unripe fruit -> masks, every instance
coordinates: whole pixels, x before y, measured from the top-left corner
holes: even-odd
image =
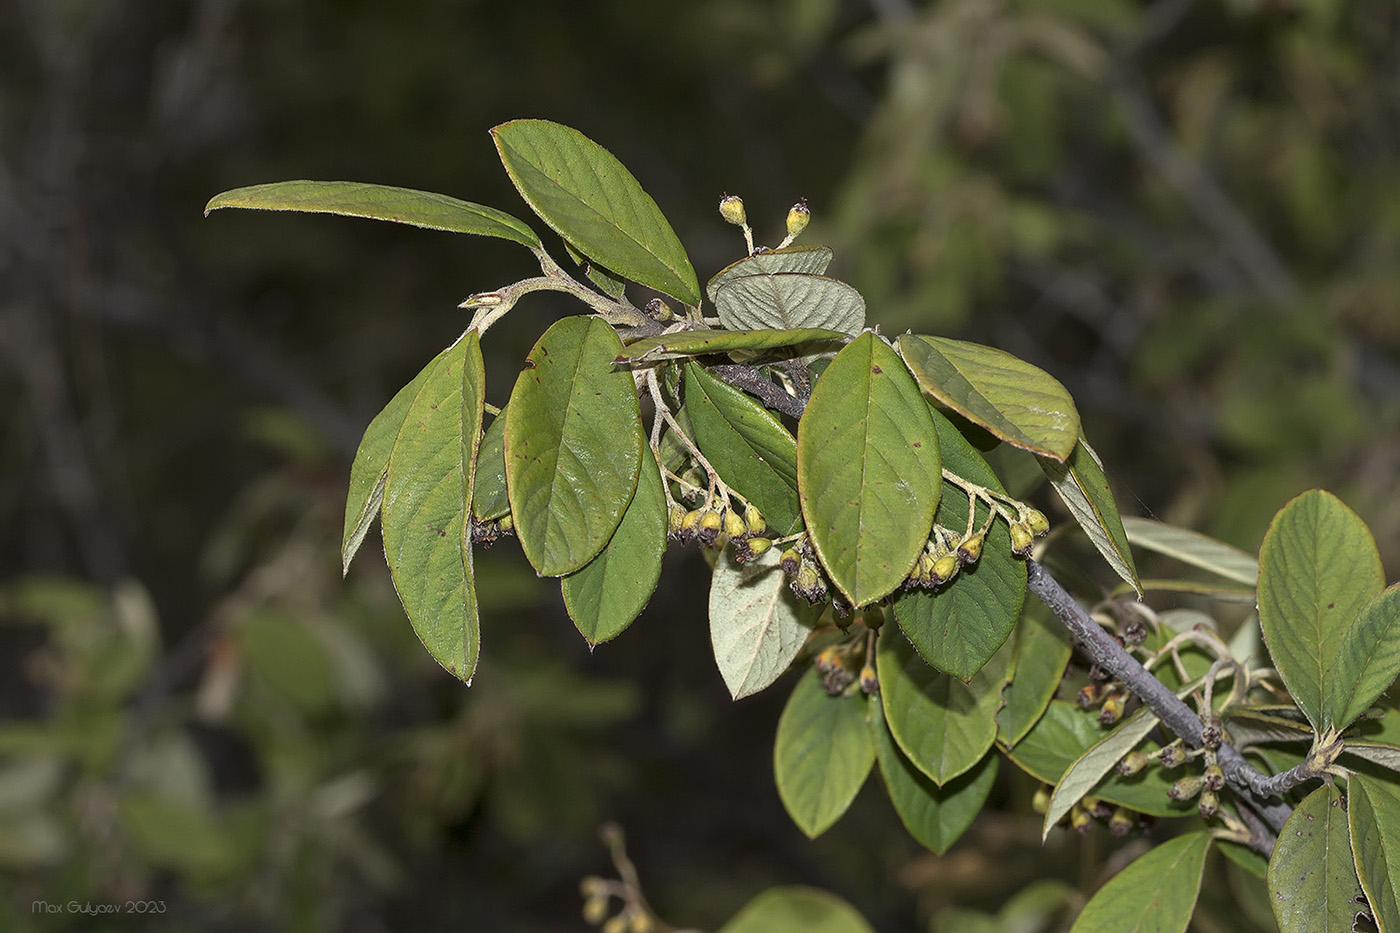
[[[763,554],[772,547],[772,542],[770,539],[761,537],[752,537],[747,540],[747,546],[752,556],[756,557]]]
[[[700,521],[703,513],[699,510],[689,510],[683,517],[681,523],[681,533],[693,533],[698,530]]]
[[[1186,800],[1194,798],[1202,791],[1203,781],[1199,776],[1191,775],[1180,779],[1167,791],[1168,797],[1174,800]]]
[[[766,521],[759,510],[751,504],[745,509],[744,521],[749,533],[757,535],[762,534],[767,528]]]
[[[1112,725],[1116,723],[1122,718],[1125,708],[1127,696],[1122,693],[1113,693],[1106,698],[1100,711],[1099,720],[1102,725]]]
[[[1181,740],[1177,740],[1160,750],[1158,757],[1159,763],[1164,767],[1170,769],[1178,767],[1187,760],[1187,755]]]
[[[781,553],[779,563],[784,573],[791,577],[795,576],[799,571],[801,564],[801,559],[799,554],[795,549],[787,548]]]
[[[622,915],[618,915],[611,918],[604,923],[601,929],[601,933],[629,933],[627,921]]]
[[[1133,751],[1124,756],[1117,764],[1117,770],[1120,775],[1127,776],[1136,775],[1145,769],[1150,761],[1148,755],[1139,751]]]
[[[1108,822],[1108,827],[1112,835],[1119,837],[1126,836],[1137,823],[1133,812],[1119,806],[1113,812]]]
[[[715,545],[723,524],[721,514],[711,509],[706,509],[701,513],[697,528],[697,537],[705,547],[711,547]]]
[[[1224,785],[1225,780],[1222,768],[1217,764],[1212,764],[1207,767],[1203,775],[1203,784],[1206,790],[1213,791],[1219,791]]]
[[[953,554],[947,554],[935,560],[930,576],[935,584],[940,584],[949,580],[957,573],[959,565],[958,560]]]
[[[879,606],[871,606],[862,610],[862,621],[865,627],[873,631],[878,631],[882,626],[884,622],[884,612]]]
[[[725,511],[723,515],[723,528],[726,535],[731,539],[737,539],[743,536],[747,531],[747,527],[742,517],[733,511]]]
[[[685,507],[677,503],[673,503],[670,508],[668,515],[668,530],[671,535],[678,535],[682,532],[683,524],[687,514]]]
[[[1082,835],[1086,835],[1092,824],[1092,818],[1089,812],[1079,804],[1075,804],[1071,809],[1069,816],[1071,827]]]
[[[861,669],[859,681],[861,691],[867,695],[873,695],[878,690],[878,681],[875,668],[867,662]]]
[[[1011,525],[1009,530],[1011,551],[1022,558],[1028,555],[1033,543],[1033,534],[1025,524],[1019,522]]]
[[[956,552],[959,562],[964,565],[976,563],[982,553],[984,541],[984,536],[979,533],[968,538],[959,544]]]
[[[746,225],[746,213],[742,200],[736,196],[725,195],[718,204],[721,215],[726,222],[738,226]]]
[[[583,908],[583,920],[590,925],[598,925],[607,917],[608,905],[608,897],[601,895],[586,898]]]
[[[810,220],[810,211],[804,197],[790,208],[786,220],[786,230],[789,238],[795,238],[806,228]]]
[[[1086,710],[1096,707],[1104,700],[1108,689],[1106,685],[1101,683],[1089,683],[1080,688],[1077,694],[1077,703],[1080,708]]]
[[[1199,803],[1199,811],[1202,818],[1208,820],[1213,819],[1218,812],[1219,806],[1218,794],[1212,790],[1206,790],[1202,792]]]
[[[1218,749],[1223,741],[1223,732],[1219,720],[1213,718],[1211,721],[1203,724],[1201,735],[1201,745],[1205,748],[1211,750]]]
[[[1034,536],[1038,537],[1048,532],[1050,525],[1049,521],[1043,513],[1037,509],[1032,508],[1026,513],[1025,522],[1026,526]]]
[[[514,526],[512,514],[507,514],[498,520],[498,528],[501,533],[512,533]]]
[[[655,927],[651,917],[645,914],[637,913],[632,916],[630,929],[630,933],[653,933]]]
[[[1048,811],[1050,802],[1052,798],[1052,789],[1045,785],[1041,785],[1036,791],[1032,800],[1032,808],[1035,813],[1043,815]]]

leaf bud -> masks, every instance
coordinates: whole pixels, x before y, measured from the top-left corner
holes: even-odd
[[[779,564],[784,573],[790,577],[794,577],[798,574],[801,564],[801,559],[799,554],[795,549],[787,548],[780,554]]]
[[[747,528],[743,518],[732,510],[726,510],[722,515],[724,533],[732,540],[740,538],[746,534]]]
[[[1038,537],[1048,532],[1050,524],[1047,518],[1040,510],[1030,507],[1026,513],[1024,521],[1026,526],[1033,536]]]
[[[767,528],[767,523],[760,511],[754,506],[750,504],[745,510],[744,521],[749,533],[756,535],[762,534]]]
[[[772,540],[762,537],[750,537],[746,542],[750,554],[754,557],[761,555],[769,550],[772,546]]]
[[[1111,834],[1117,837],[1126,836],[1136,826],[1136,819],[1133,812],[1123,807],[1116,807],[1109,819],[1108,827]]]
[[[1133,776],[1143,771],[1150,762],[1149,755],[1139,751],[1131,751],[1117,763],[1117,770],[1120,775],[1127,776]]]
[[[983,552],[984,537],[981,533],[970,536],[958,545],[956,555],[961,565],[975,564]]]
[[[1208,820],[1213,819],[1219,811],[1219,801],[1217,791],[1206,789],[1201,794],[1199,804],[1199,812],[1202,818]]]
[[[1207,791],[1218,791],[1224,786],[1225,780],[1223,769],[1217,764],[1211,764],[1205,770],[1203,776],[1203,785]]]
[[[936,559],[930,573],[933,584],[941,584],[946,582],[956,575],[959,565],[957,557],[950,553]]]
[[[739,197],[726,194],[719,203],[719,210],[724,220],[729,223],[738,226],[746,225],[746,214],[743,202]]]
[[[807,226],[810,220],[810,211],[804,197],[791,207],[786,217],[786,231],[789,239],[797,237]]]
[[[1079,804],[1075,804],[1071,809],[1069,816],[1070,824],[1071,828],[1083,835],[1087,834],[1092,824],[1092,817],[1086,809]]]
[[[867,695],[873,695],[878,689],[878,681],[875,669],[870,663],[866,663],[861,669],[859,681],[861,691]]]
[[[591,925],[598,925],[607,917],[608,905],[608,898],[603,895],[589,896],[585,901],[582,912],[584,921]]]
[[[1009,530],[1010,544],[1011,549],[1018,557],[1028,557],[1033,543],[1033,536],[1031,530],[1023,523],[1018,522],[1011,525]]]
[[[1178,779],[1167,792],[1168,797],[1174,800],[1189,800],[1201,793],[1203,786],[1202,777],[1195,775],[1191,775]]]

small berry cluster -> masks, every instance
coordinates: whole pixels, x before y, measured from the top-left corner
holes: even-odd
[[[819,652],[814,661],[814,666],[822,675],[823,688],[830,696],[840,696],[857,689],[866,695],[873,695],[878,689],[878,680],[875,665],[874,650],[877,633],[883,622],[883,611],[876,607],[870,607],[863,611],[864,632],[847,641],[826,647]]]
[[[1149,828],[1156,821],[1151,815],[1140,813],[1123,806],[1113,805],[1096,796],[1087,795],[1072,806],[1060,825],[1067,825],[1082,835],[1086,835],[1095,820],[1105,823],[1111,834],[1116,837],[1124,837],[1135,830]],[[1037,791],[1032,804],[1036,812],[1043,814],[1048,810],[1052,794],[1052,787],[1043,784]]]

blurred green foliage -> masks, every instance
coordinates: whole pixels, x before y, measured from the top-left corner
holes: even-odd
[[[0,929],[93,929],[86,915],[34,912],[32,903],[162,901],[165,915],[114,918],[112,928],[363,930],[455,924],[462,929],[556,930],[578,922],[577,877],[605,864],[592,829],[604,816],[622,820],[660,913],[715,927],[767,883],[799,881],[839,888],[881,929],[997,929],[1012,921],[1010,894],[1046,873],[1078,887],[1109,841],[1097,836],[1039,847],[1020,778],[1008,773],[993,797],[1003,805],[944,859],[918,853],[878,802],[861,797],[845,820],[812,845],[784,821],[767,767],[777,709],[769,699],[730,705],[708,656],[699,561],[672,564],[641,626],[592,656],[520,560],[488,553],[479,567],[489,660],[467,691],[434,668],[372,560],[341,583],[335,553],[348,458],[368,418],[463,325],[457,301],[525,275],[529,259],[509,245],[329,218],[198,217],[198,206],[219,189],[291,177],[352,178],[437,190],[518,211],[485,130],[519,115],[561,119],[607,145],[638,174],[678,230],[702,279],[735,257],[732,232],[712,214],[720,191],[742,194],[765,240],[801,194],[815,210],[808,242],[830,242],[887,334],[912,326],[1001,346],[1056,374],[1072,390],[1128,513],[1141,509],[1253,549],[1278,505],[1312,484],[1336,489],[1372,526],[1388,565],[1400,563],[1400,265],[1400,9],[1388,0],[936,0],[707,0],[693,4],[314,0],[121,0],[0,5],[0,567]],[[1271,918],[1230,866],[1203,895],[1200,929],[1268,928]],[[561,305],[543,296],[492,342],[492,372],[510,372]],[[1059,889],[1014,901],[1053,920]]]

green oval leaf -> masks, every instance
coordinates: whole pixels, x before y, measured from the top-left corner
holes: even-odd
[[[502,211],[439,194],[403,188],[354,182],[297,180],[238,188],[215,195],[204,208],[205,215],[219,208],[233,208],[324,213],[397,222],[435,230],[490,236],[513,241],[533,249],[540,248],[540,240],[525,223]]]
[[[707,284],[706,293],[712,303],[716,302],[716,295],[720,287],[739,277],[755,275],[789,273],[824,274],[834,255],[830,248],[823,246],[788,247],[780,250],[765,250],[731,264],[712,277]]]
[[[1009,651],[1000,653],[979,671],[969,684],[926,665],[906,639],[886,629],[878,640],[877,669],[884,715],[894,739],[915,766],[941,787],[975,766],[996,740],[995,718],[1009,663]]]
[[[1124,516],[1121,521],[1128,539],[1133,545],[1159,553],[1252,588],[1256,585],[1259,571],[1258,562],[1253,555],[1197,532],[1144,518]]]
[[[739,351],[756,351],[788,347],[815,341],[845,341],[849,335],[838,331],[816,328],[798,328],[794,329],[732,330],[692,330],[641,339],[629,344],[615,362],[621,363],[682,358],[691,356]]]
[[[419,638],[437,662],[459,679],[470,683],[479,653],[479,623],[470,537],[466,517],[484,409],[484,371],[477,332],[471,330],[435,366],[410,403],[389,460],[384,481],[382,525],[386,557],[397,593]]]
[[[900,592],[893,600],[894,613],[900,627],[925,661],[965,682],[970,679],[1002,645],[1015,626],[1023,605],[1027,581],[1026,564],[1012,553],[1005,526],[999,523],[988,533],[979,562],[963,568],[954,580],[936,591],[917,589]],[[965,437],[940,413],[930,409],[939,439],[942,468],[997,492],[1005,492],[995,474]],[[935,520],[945,527],[960,529],[967,526],[969,499],[963,488],[944,480]],[[975,522],[979,528],[987,515],[986,505],[979,504]]]
[[[592,646],[618,636],[639,616],[655,590],[660,577],[667,535],[668,515],[660,473],[649,447],[642,445],[642,464],[634,496],[627,506],[617,530],[600,553],[583,567],[562,579],[561,586],[566,609],[580,632]]]
[[[1353,862],[1350,830],[1342,794],[1336,786],[1323,784],[1298,805],[1280,832],[1268,868],[1268,884],[1271,902],[1282,933],[1350,933],[1361,906],[1356,900],[1362,893]]]
[[[1330,717],[1336,729],[1344,729],[1362,715],[1395,681],[1400,669],[1400,584],[1387,589],[1362,607],[1344,633],[1338,648],[1337,664],[1332,676],[1332,688],[1324,718]]]
[[[1076,759],[1106,734],[1106,730],[1098,722],[1097,711],[1084,711],[1068,701],[1053,700],[1031,729],[1006,755],[1020,768],[1045,784],[1056,785]],[[1097,786],[1095,795],[1108,802],[1159,817],[1182,816],[1195,810],[1195,801],[1174,802],[1165,794],[1179,775],[1160,768],[1150,768],[1131,778],[1112,773]],[[1160,746],[1149,740],[1140,747],[1146,752],[1154,751]]]
[[[447,356],[457,350],[458,342],[440,352],[412,381],[401,389],[371,422],[363,436],[352,464],[347,496],[342,547],[343,573],[348,573],[349,566],[374,520],[381,513],[385,476],[390,455],[401,429],[410,406],[427,380]]]
[[[790,590],[786,576],[779,567],[779,551],[773,548],[743,566],[734,561],[730,548],[719,557],[714,570],[709,595],[709,612],[712,646],[717,664],[732,697],[737,699],[762,691],[785,672],[811,633],[821,611],[797,599]]]
[[[542,120],[517,120],[496,126],[491,132],[506,172],[530,208],[580,253],[617,275],[664,293],[692,306],[700,302],[699,282],[679,240],[654,201],[631,174],[611,153],[573,128]]]
[[[866,723],[868,703],[863,695],[833,697],[827,694],[815,669],[800,678],[780,717],[774,749],[774,770],[779,795],[793,822],[812,839],[834,824],[846,810],[864,782],[874,761],[873,743]]]
[[[999,767],[999,756],[990,753],[970,770],[940,787],[919,770],[899,748],[886,724],[881,703],[870,703],[870,724],[881,774],[890,800],[906,829],[920,844],[941,855],[946,852],[967,829],[981,810],[993,786]]]
[[[755,329],[825,328],[855,335],[865,326],[865,302],[858,290],[848,284],[828,277],[801,273],[780,273],[770,275],[750,275],[731,278],[716,290],[714,299],[719,320],[724,327],[734,330]]]
[[[1335,712],[1331,703],[1334,673],[1345,633],[1355,616],[1384,587],[1384,573],[1374,540],[1364,522],[1334,495],[1315,489],[1292,500],[1274,517],[1260,549],[1259,614],[1264,640],[1275,666],[1297,705],[1320,732],[1334,724]]]
[[[1400,929],[1400,789],[1395,784],[1382,781],[1360,774],[1353,774],[1348,780],[1348,798],[1347,815],[1354,866],[1380,933],[1397,933]]]
[[[741,391],[714,377],[696,363],[685,365],[685,388],[683,412],[689,423],[693,440],[726,483],[760,510],[771,528],[783,535],[794,533],[801,523],[801,511],[798,500],[797,442],[775,416]]]
[[[1141,598],[1144,591],[1138,578],[1124,527],[1100,460],[1082,435],[1068,460],[1063,463],[1041,457],[1039,461],[1053,487],[1069,509],[1094,546],[1119,576],[1133,587]]]
[[[897,339],[898,349],[924,391],[1009,444],[1061,461],[1067,460],[1079,435],[1079,415],[1069,392],[1049,374],[1009,353],[981,345],[947,338],[905,334]]]
[[[510,510],[506,480],[504,442],[506,421],[503,412],[497,414],[485,431],[479,444],[478,457],[472,501],[472,513],[477,520],[482,522],[498,520],[508,514]]]
[[[1101,888],[1089,902],[1076,920],[1070,933],[1183,933],[1189,924],[1200,890],[1205,860],[1213,839],[1209,832],[1194,832],[1170,840],[1157,846],[1138,858]]]
[[[926,402],[899,357],[880,338],[866,332],[839,351],[817,383],[798,429],[798,475],[803,514],[818,556],[835,585],[854,607],[864,606],[889,594],[907,577],[929,536],[942,484],[938,436]]]
[[[629,371],[613,369],[612,362],[621,346],[614,330],[601,319],[574,315],[556,322],[534,345],[505,410],[505,453],[508,493],[517,533],[525,555],[541,576],[560,576],[577,570],[598,554],[617,528],[636,487],[641,464],[642,432],[634,381]]]
[[[853,907],[838,897],[822,890],[798,886],[782,886],[768,889],[753,899],[721,929],[718,933],[875,933],[870,926]]]
[[[1059,687],[1072,652],[1067,631],[1038,600],[1025,607],[1022,621],[1015,633],[1012,675],[1002,695],[1002,708],[997,712],[998,741],[1008,748],[1015,747],[1045,711]]]

